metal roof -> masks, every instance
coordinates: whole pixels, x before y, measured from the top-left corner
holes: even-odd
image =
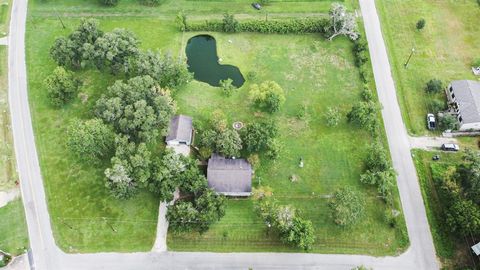
[[[181,141],[189,143],[191,143],[193,127],[192,122],[192,118],[188,116],[182,115],[175,115],[171,120],[169,128],[169,132],[166,138],[166,141]]]
[[[452,81],[451,84],[460,113],[462,117],[462,123],[473,123],[480,122],[480,82],[473,81],[469,80],[460,80],[456,81]]]
[[[252,167],[245,159],[228,159],[214,153],[210,159],[209,158],[207,173],[208,185],[217,192],[229,196],[246,196],[250,195],[251,191]]]

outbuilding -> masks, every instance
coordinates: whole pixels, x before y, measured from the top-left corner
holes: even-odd
[[[193,131],[192,118],[188,116],[182,115],[175,115],[171,120],[169,128],[169,132],[166,138],[167,145],[178,145],[183,144],[189,146],[191,145],[193,136]]]
[[[243,197],[250,196],[252,189],[252,177],[253,171],[250,163],[244,159],[228,159],[217,154],[213,154],[208,162],[207,174],[208,186],[218,193],[226,196]]]

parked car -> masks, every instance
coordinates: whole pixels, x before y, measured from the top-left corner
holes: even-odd
[[[442,144],[441,149],[444,151],[459,151],[459,146],[456,144]]]
[[[427,125],[428,129],[432,130],[436,128],[436,120],[434,115],[430,113],[428,114],[427,115]]]
[[[258,10],[261,10],[262,7],[261,6],[259,3],[252,3],[252,7]]]

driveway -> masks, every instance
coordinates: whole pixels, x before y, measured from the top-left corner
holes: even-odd
[[[155,252],[121,253],[67,254],[57,248],[53,237],[32,127],[27,92],[24,37],[27,11],[27,2],[23,0],[14,0],[13,5],[9,40],[9,99],[16,157],[26,215],[32,253],[34,269],[38,270],[113,269],[117,270],[130,269],[249,269],[350,269],[360,264],[382,270],[397,269],[439,269],[415,170],[410,154],[410,145],[400,112],[377,14],[373,0],[360,0],[361,7],[371,54],[372,62],[379,98],[384,108],[382,112],[383,118],[391,120],[384,122],[394,167],[398,173],[398,186],[411,244],[410,248],[398,257],[376,257],[356,255],[340,255],[277,253],[221,253],[199,252]]]
[[[436,137],[409,137],[409,140],[411,148],[429,150],[439,150],[442,144],[458,144],[458,140],[454,138]]]

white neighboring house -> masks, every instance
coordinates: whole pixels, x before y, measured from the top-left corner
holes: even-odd
[[[172,149],[178,154],[182,154],[188,156],[190,152],[190,146],[192,142],[193,138],[194,128],[193,130],[192,118],[188,116],[182,115],[175,115],[171,120],[169,128],[169,132],[167,136],[165,142],[166,140],[167,147]]]
[[[447,97],[450,105],[454,110],[457,115],[457,118],[459,122],[459,131],[466,131],[473,130],[477,131],[480,130],[480,82],[469,80],[460,80],[456,81],[452,81],[447,90]]]

